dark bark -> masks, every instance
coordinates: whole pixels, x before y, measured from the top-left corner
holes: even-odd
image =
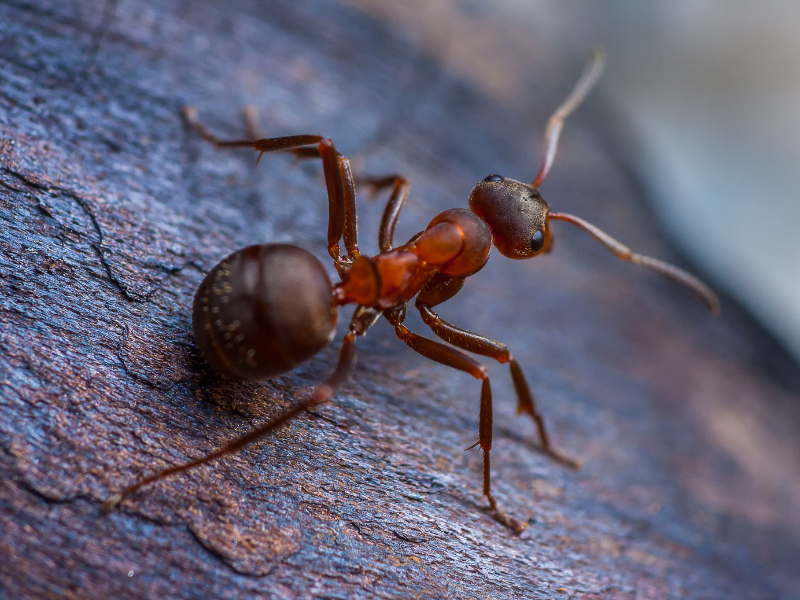
[[[262,128],[271,134],[324,133],[369,174],[403,173],[414,185],[396,237],[405,240],[445,207],[465,206],[470,186],[491,172],[531,180],[541,149],[531,141],[572,80],[547,78],[531,93],[532,114],[504,108],[356,10],[321,1],[247,2],[23,2],[0,2],[0,478],[0,596],[11,598],[409,597],[790,598],[800,586],[800,412],[797,368],[729,301],[715,322],[689,293],[611,257],[581,232],[558,226],[553,254],[520,264],[496,254],[458,297],[437,309],[446,320],[506,342],[525,370],[559,447],[586,460],[580,473],[568,472],[536,452],[532,423],[513,419],[513,391],[506,367],[491,366],[495,400],[494,485],[498,503],[531,526],[518,538],[489,518],[481,495],[481,455],[466,451],[476,432],[480,383],[411,353],[383,322],[359,342],[360,364],[335,401],[236,456],[144,489],[109,515],[100,510],[101,499],[142,474],[204,454],[302,398],[334,363],[336,344],[290,375],[254,385],[214,375],[198,355],[191,336],[190,301],[205,271],[236,248],[265,241],[292,241],[325,258],[327,209],[319,164],[294,167],[288,157],[268,156],[255,171],[252,152],[215,150],[184,129],[178,113],[183,104],[196,105],[204,122],[221,135],[240,137],[239,109],[250,102],[260,108]],[[561,155],[543,191],[554,208],[585,216],[641,252],[677,260],[589,119],[597,105],[567,123]],[[359,202],[362,250],[376,251],[380,207]],[[537,75],[521,57],[519,68],[528,81]],[[409,317],[409,328],[427,333],[418,317]]]

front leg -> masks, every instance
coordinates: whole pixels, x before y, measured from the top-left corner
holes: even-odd
[[[338,152],[331,139],[316,135],[300,135],[252,140],[240,140],[230,141],[222,140],[214,135],[197,119],[196,112],[192,107],[185,107],[182,114],[188,125],[205,140],[220,148],[252,148],[259,152],[259,160],[264,153],[283,151],[291,152],[300,157],[318,157],[322,160],[329,202],[328,249],[330,256],[334,259],[337,270],[342,277],[349,267],[359,255],[357,239],[357,225],[355,201],[355,187],[349,160]],[[341,256],[339,244],[343,238],[346,254]]]
[[[443,320],[431,308],[445,301],[455,295],[463,285],[463,279],[454,278],[438,275],[418,295],[416,305],[424,321],[438,337],[455,346],[464,350],[492,358],[503,364],[508,363],[518,401],[517,414],[526,413],[531,417],[537,427],[542,451],[558,462],[576,470],[581,466],[580,461],[566,456],[553,447],[542,416],[539,412],[524,375],[521,369],[506,345],[475,333],[458,328]]]

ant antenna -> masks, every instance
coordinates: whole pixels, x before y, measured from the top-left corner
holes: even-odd
[[[532,183],[533,187],[539,187],[546,177],[553,163],[557,150],[559,138],[566,118],[577,108],[586,97],[599,78],[605,66],[606,56],[604,49],[598,48],[591,53],[590,61],[571,93],[557,109],[548,121],[545,134],[545,156],[538,174]]]
[[[663,275],[683,285],[698,295],[712,315],[717,316],[720,312],[720,306],[718,298],[710,288],[697,278],[685,271],[673,265],[654,258],[635,253],[629,248],[595,226],[580,218],[566,213],[548,212],[547,219],[559,220],[568,222],[587,232],[620,259],[634,263]]]

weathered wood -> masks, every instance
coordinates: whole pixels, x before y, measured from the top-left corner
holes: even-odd
[[[237,456],[145,489],[106,516],[100,500],[140,475],[205,453],[304,396],[333,364],[335,346],[288,376],[255,385],[226,380],[210,372],[195,350],[190,330],[191,298],[205,271],[229,251],[255,242],[293,241],[325,259],[326,209],[319,165],[292,166],[288,157],[266,157],[255,171],[251,152],[218,152],[184,129],[178,109],[192,103],[209,126],[223,135],[240,135],[239,109],[250,102],[260,108],[262,128],[271,134],[324,133],[368,173],[402,172],[414,185],[397,237],[406,239],[447,206],[464,206],[471,185],[491,172],[532,179],[540,150],[531,139],[573,80],[573,72],[530,91],[532,115],[501,107],[362,13],[327,2],[18,1],[0,3],[0,449],[0,596],[11,598],[372,598],[376,597],[471,598],[790,598],[800,589],[800,377],[794,364],[729,301],[715,322],[689,294],[613,258],[580,232],[558,227],[554,254],[522,264],[493,255],[487,268],[439,312],[450,321],[506,342],[522,363],[560,447],[586,460],[581,473],[568,472],[536,453],[531,423],[513,419],[513,393],[505,366],[491,366],[496,402],[494,461],[496,496],[505,508],[531,525],[519,538],[488,517],[480,490],[480,455],[461,450],[472,443],[477,424],[479,385],[467,376],[427,362],[406,349],[383,323],[359,341],[361,362],[336,401]],[[559,160],[543,191],[553,206],[588,218],[640,251],[676,260],[621,168],[612,162],[590,118],[598,103],[568,123]],[[359,202],[362,250],[376,250],[380,207]],[[410,327],[424,333],[420,319],[411,317]],[[527,79],[537,74],[520,58]]]

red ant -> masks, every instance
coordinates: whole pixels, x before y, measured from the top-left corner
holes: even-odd
[[[359,180],[376,191],[393,188],[382,219],[379,237],[380,253],[372,258],[360,254],[357,245],[355,185],[348,159],[339,153],[330,139],[315,134],[242,141],[221,141],[198,122],[191,108],[183,112],[190,126],[206,140],[222,148],[251,147],[260,153],[286,151],[302,159],[319,158],[322,162],[329,201],[328,250],[342,281],[333,286],[321,262],[304,249],[286,244],[253,245],[231,254],[207,274],[193,300],[193,327],[198,347],[209,364],[225,375],[246,380],[264,380],[289,371],[319,352],[334,338],[338,305],[357,304],[334,372],[314,389],[311,396],[272,420],[206,456],[149,476],[109,497],[103,505],[109,510],[146,484],[192,468],[236,451],[268,434],[311,408],[329,401],[355,365],[355,337],[363,336],[382,314],[395,329],[397,337],[415,351],[436,362],[461,370],[482,381],[478,441],[483,453],[483,489],[494,519],[520,533],[526,525],[500,511],[491,492],[490,455],[492,444],[492,394],[486,368],[462,350],[508,363],[518,401],[518,413],[527,413],[536,424],[543,453],[576,470],[581,465],[554,449],[520,366],[503,343],[454,326],[440,318],[432,309],[460,292],[466,278],[484,268],[493,242],[502,255],[515,259],[529,258],[551,250],[551,221],[565,221],[580,227],[620,258],[666,275],[694,291],[714,315],[720,311],[715,294],[697,278],[670,264],[638,254],[579,217],[552,211],[538,190],[553,164],[564,119],[576,109],[600,76],[606,58],[603,53],[597,50],[572,92],[547,122],[545,159],[531,185],[490,174],[473,188],[469,198],[470,210],[455,207],[438,214],[424,230],[402,246],[394,247],[393,232],[409,189],[409,181],[397,175]],[[403,325],[407,303],[413,298],[425,324],[450,346],[411,332]],[[340,254],[339,240],[343,240],[346,253]]]

